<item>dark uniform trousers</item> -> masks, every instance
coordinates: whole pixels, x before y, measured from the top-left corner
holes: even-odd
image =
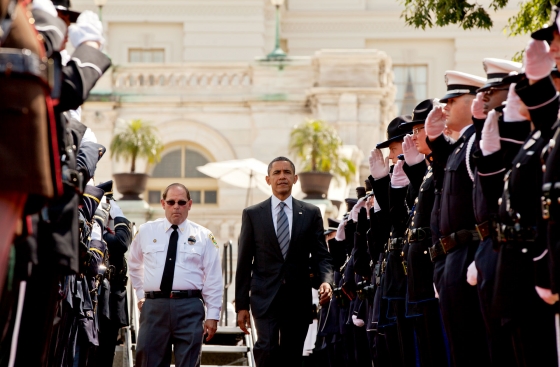
[[[438,290],[440,302],[440,307],[449,343],[453,366],[490,366],[489,352],[485,337],[486,336],[476,288],[469,285],[466,280],[467,268],[473,260],[479,244],[479,240],[459,243],[445,256],[445,263],[442,273],[439,264],[435,266],[434,277]],[[441,198],[437,212],[433,212],[431,216],[439,216],[439,226],[440,236],[446,237],[460,230],[474,230],[475,222],[472,200],[472,190],[473,184],[466,168],[466,154],[470,145],[469,141],[474,138],[474,126],[470,126],[456,143],[450,144],[442,135],[432,142],[428,141],[437,164],[441,165],[445,161],[445,173],[443,178]]]
[[[257,367],[301,366],[303,357],[303,347],[309,327],[309,312],[302,311],[301,308],[296,308],[295,305],[301,305],[301,302],[295,302],[290,296],[290,292],[285,285],[281,285],[267,312],[261,317],[254,319],[257,332],[257,341],[254,347],[254,354]]]

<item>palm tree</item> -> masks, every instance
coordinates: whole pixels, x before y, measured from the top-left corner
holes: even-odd
[[[163,146],[157,134],[157,129],[148,123],[140,119],[128,121],[123,129],[117,134],[113,138],[110,145],[111,153],[111,158],[117,156],[117,162],[120,157],[126,160],[131,160],[131,165],[130,172],[135,174],[136,162],[136,158],[146,158],[149,163],[155,163],[159,161]]]
[[[340,156],[339,151],[343,144],[336,130],[331,126],[320,120],[309,120],[293,128],[291,133],[289,146],[290,152],[295,154],[303,164],[302,171],[328,172],[336,176],[344,178],[347,183],[351,183],[352,175],[356,173],[356,168],[352,161],[346,158]]]

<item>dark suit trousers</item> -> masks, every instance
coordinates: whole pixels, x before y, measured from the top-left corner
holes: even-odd
[[[302,304],[299,300],[292,298],[288,289],[283,285],[279,290],[269,309],[263,317],[254,319],[257,333],[257,341],[254,347],[254,354],[257,367],[271,367],[291,365],[292,366],[302,366],[302,361],[303,348],[309,325],[311,310],[311,305]]]

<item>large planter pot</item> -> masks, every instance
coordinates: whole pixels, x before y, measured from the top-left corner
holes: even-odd
[[[138,196],[145,191],[147,180],[149,176],[143,173],[119,173],[113,175],[116,186],[117,187],[117,191],[123,195],[121,200],[140,200],[142,199]]]
[[[333,175],[329,173],[325,172],[309,171],[311,172],[302,172],[298,174],[301,186],[301,190],[307,195],[304,199],[322,199],[326,198],[330,184]]]

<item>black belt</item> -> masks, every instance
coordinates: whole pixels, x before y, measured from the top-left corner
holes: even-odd
[[[387,247],[388,251],[397,250],[402,250],[403,246],[403,238],[399,237],[397,238],[392,238],[388,240]]]
[[[537,234],[535,229],[530,227],[511,226],[503,225],[500,228],[499,224],[497,230],[498,228],[499,240],[501,242],[533,242],[535,239]]]
[[[0,73],[8,76],[13,73],[18,74],[24,74],[31,75],[41,78],[45,83],[49,83],[48,72],[48,62],[40,59],[39,56],[27,49],[5,48],[0,49]]]
[[[480,236],[476,230],[460,230],[448,236],[440,238],[439,242],[433,246],[429,248],[430,257],[432,261],[434,261],[441,256],[446,254],[453,250],[456,247],[460,245],[467,244],[473,241],[480,241]]]
[[[490,221],[485,221],[475,226],[477,231],[480,238],[483,239],[490,235],[491,233],[491,226]]]
[[[420,242],[426,239],[431,237],[432,233],[431,234],[431,229],[427,227],[423,227],[419,228],[409,229],[408,236],[408,242]]]
[[[176,299],[185,298],[198,298],[202,299],[202,294],[200,290],[185,290],[183,291],[175,291],[167,292],[155,291],[145,292],[145,298],[155,299],[158,298],[178,298]]]

